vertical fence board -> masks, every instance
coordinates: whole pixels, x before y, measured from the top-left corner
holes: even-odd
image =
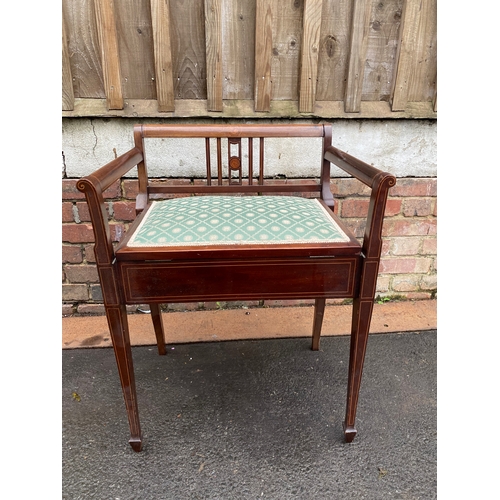
[[[393,86],[391,104],[392,111],[403,111],[408,101],[409,82],[410,82],[412,66],[414,58],[414,52],[417,36],[420,13],[420,8],[421,0],[405,0],[403,8],[400,30],[400,34],[397,55],[397,68]]]
[[[350,51],[346,85],[345,98],[345,112],[359,112],[360,108],[365,65],[368,40],[369,25],[371,12],[371,0],[355,0],[352,16]]]
[[[203,0],[199,0],[187,2],[183,0],[170,0],[171,26],[171,46],[172,52],[175,99],[206,99],[206,60],[205,37],[204,8]]]
[[[221,4],[222,0],[205,0],[205,19],[207,82],[207,109],[210,111],[222,111],[222,98],[223,94],[222,87],[222,17]]]
[[[255,21],[256,5],[255,0],[223,0],[222,28],[223,74],[223,99],[253,99],[254,92],[255,57],[254,53],[255,41]]]
[[[63,15],[62,20],[62,110],[74,110],[74,96],[72,76],[71,72],[69,51],[68,44],[66,24]]]
[[[104,78],[104,84],[108,109],[123,109],[123,100],[121,82],[121,76],[117,37],[113,1],[111,0],[95,0],[96,16],[99,38],[101,49],[102,63]]]
[[[272,21],[271,0],[257,0],[256,9],[256,14],[255,55],[255,111],[269,111],[271,98],[271,61],[272,39]]]
[[[437,68],[437,0],[422,0],[420,10],[419,20],[414,49],[414,55],[408,91],[408,102],[423,101],[432,101],[436,90]]]
[[[63,13],[66,23],[71,72],[74,79],[73,89],[76,98],[105,98],[103,75],[94,4],[94,0],[74,0],[70,2],[66,0],[63,4]]]
[[[150,0],[115,0],[114,8],[118,41],[118,47],[122,80],[122,90],[124,98],[133,99],[156,99],[155,71],[153,49],[153,40],[151,14]]]
[[[299,112],[313,112],[316,98],[316,85],[318,65],[318,59],[322,6],[322,0],[305,0],[304,8],[303,23],[302,53],[301,62],[300,88],[299,101]]]
[[[289,0],[284,2],[272,2],[272,53],[271,64],[272,86],[272,100],[298,100],[300,75],[300,56],[302,43],[303,21],[303,0]]]
[[[156,91],[159,111],[164,112],[174,111],[174,95],[172,65],[171,43],[170,38],[170,0],[151,0],[151,12],[154,49]]]
[[[400,21],[403,5],[403,0],[386,0],[373,2],[368,39],[368,43],[362,90],[362,101],[389,101],[391,93],[391,86],[395,70]]]
[[[352,10],[352,0],[323,0],[320,42],[320,49],[318,59],[318,76],[316,100],[321,101],[343,101],[345,92],[345,76],[347,72],[347,67],[349,51],[350,25]]]

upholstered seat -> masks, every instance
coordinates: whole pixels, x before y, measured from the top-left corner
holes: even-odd
[[[350,239],[331,216],[331,212],[319,200],[292,196],[196,196],[153,202],[139,225],[128,242],[128,247],[189,246],[213,244],[220,245],[246,244],[327,243],[348,242]]]

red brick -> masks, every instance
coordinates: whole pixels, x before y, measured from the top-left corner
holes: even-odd
[[[377,279],[376,288],[376,292],[379,293],[385,293],[389,291],[390,281],[390,277],[388,276],[381,276],[379,275]]]
[[[119,198],[121,195],[120,181],[118,180],[117,180],[107,189],[103,192],[103,195],[104,199],[110,199]]]
[[[85,243],[94,242],[94,237],[92,227],[92,225],[84,223],[78,224],[63,224],[62,229],[62,241],[72,243]],[[120,240],[124,233],[126,227],[122,224],[116,224],[110,223],[110,229],[112,240],[116,242]]]
[[[341,216],[349,218],[354,217],[366,217],[368,213],[369,201],[368,199],[361,200],[359,199],[346,199],[341,202]]]
[[[330,188],[334,196],[341,198],[349,196],[370,196],[371,192],[370,188],[361,182],[356,179],[352,178],[337,178],[331,180],[330,184]]]
[[[392,240],[384,239],[382,241],[382,246],[381,255],[387,255],[389,254],[392,243]]]
[[[88,205],[86,202],[77,202],[76,204],[78,216],[80,222],[90,222],[91,220]],[[104,204],[108,218],[109,218],[109,206],[111,202],[106,202]]]
[[[392,282],[392,287],[393,291],[400,292],[413,292],[418,291],[419,287],[419,275],[400,275],[402,276],[396,275]]]
[[[438,275],[435,274],[431,275],[423,276],[421,281],[420,288],[424,290],[436,290],[437,288],[437,276]]]
[[[105,306],[102,304],[82,304],[77,306],[77,311],[79,314],[98,315],[104,315],[105,313]]]
[[[94,245],[88,245],[84,247],[84,251],[85,259],[87,262],[92,262],[92,263],[96,262],[95,257],[94,249]]]
[[[342,219],[343,224],[354,234],[356,238],[361,238],[364,236],[364,232],[366,223],[366,219],[356,219],[352,218],[354,219]]]
[[[404,220],[398,219],[389,219],[384,221],[383,228],[383,236],[387,237],[396,236],[420,236],[435,235],[437,223],[436,219],[423,219],[419,220],[409,219]]]
[[[427,255],[436,255],[437,253],[437,239],[435,238],[425,238],[423,241],[422,250],[422,254]]]
[[[437,179],[433,178],[423,178],[409,179],[402,178],[397,180],[396,185],[391,188],[389,192],[392,197],[396,196],[401,197],[415,197],[426,196],[428,197],[437,196]]]
[[[131,201],[119,201],[113,203],[113,215],[116,220],[126,221],[130,221],[134,220],[136,216],[135,207],[135,202]]]
[[[72,283],[88,283],[86,282],[94,283],[98,282],[99,279],[97,271],[97,267],[94,265],[66,265],[65,268],[65,272],[68,280]]]
[[[62,179],[62,200],[77,199],[84,199],[86,195],[77,190],[76,186],[77,180],[75,179]]]
[[[348,199],[341,201],[341,212],[343,217],[365,217],[368,215],[369,201],[368,199]],[[385,216],[389,217],[394,216],[399,214],[401,210],[402,200],[400,199],[389,199],[386,205]]]
[[[385,216],[389,217],[394,216],[399,214],[401,210],[402,200],[400,199],[388,199],[386,204],[385,215]]]
[[[63,202],[62,205],[62,222],[74,222],[73,209],[73,204],[70,202]]]
[[[429,258],[382,258],[380,264],[380,274],[397,274],[420,273],[427,273],[429,270],[433,260]]]
[[[80,222],[89,222],[91,221],[90,216],[88,205],[86,202],[77,202],[76,205],[78,216]]]
[[[433,199],[429,198],[421,198],[417,199],[405,199],[403,203],[403,214],[405,217],[426,216],[431,215],[433,211]]]
[[[403,237],[399,238],[392,238],[391,253],[393,255],[418,255],[421,242],[421,238],[415,237]]]
[[[138,193],[138,180],[128,179],[124,179],[123,182],[122,186],[123,192],[123,197],[127,198],[128,199],[135,199]]]
[[[94,237],[91,224],[78,224],[74,223],[72,224],[63,224],[62,229],[62,242],[78,243],[94,242]]]
[[[78,246],[62,245],[62,263],[71,263],[75,264],[83,262],[82,249]]]
[[[62,284],[62,300],[66,302],[75,301],[84,301],[88,300],[89,296],[88,292],[87,285],[83,284]]]
[[[96,302],[103,302],[102,290],[100,284],[91,284],[90,287],[90,295],[92,300]]]
[[[64,317],[71,316],[73,313],[73,305],[69,304],[62,304],[62,314]]]

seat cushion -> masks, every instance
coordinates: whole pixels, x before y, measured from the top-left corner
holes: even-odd
[[[350,239],[318,200],[289,196],[195,196],[153,202],[141,222],[128,242],[129,247],[185,246],[208,245],[263,244],[346,242]]]

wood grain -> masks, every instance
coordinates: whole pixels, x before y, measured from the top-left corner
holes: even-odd
[[[154,47],[155,72],[156,92],[159,112],[165,112],[174,111],[174,93],[172,63],[171,44],[171,40],[170,0],[151,0],[151,9],[152,27]]]
[[[223,113],[207,111],[207,100],[195,99],[187,99],[175,100],[175,111],[167,113],[158,113],[157,100],[127,99],[123,110],[108,110],[104,99],[85,99],[75,98],[75,106],[73,111],[62,111],[62,117],[134,117],[138,116],[152,118],[158,117],[187,118],[202,118],[223,117],[228,119],[243,118],[286,118],[303,117],[323,119],[348,118],[356,119],[361,118],[372,119],[437,119],[437,114],[433,109],[432,102],[410,102],[403,111],[396,112],[392,111],[389,103],[384,101],[362,101],[359,113],[345,113],[343,101],[317,101],[313,112],[299,114],[297,101],[271,101],[269,111],[256,112],[254,108],[254,100],[233,100],[223,101]]]
[[[63,1],[63,16],[66,24],[68,45],[72,77],[74,78],[73,86],[75,98],[105,98],[104,81],[94,5],[94,0],[76,0],[71,2]]]
[[[67,32],[64,17],[62,19],[62,110],[74,110],[74,97],[73,84],[70,63],[70,58],[68,45]]]
[[[269,111],[271,100],[271,62],[272,40],[272,21],[271,0],[257,0],[256,9],[255,55],[255,111]]]
[[[316,99],[320,101],[343,101],[345,92],[345,77],[347,70],[349,52],[350,24],[353,3],[349,0],[323,0],[323,8],[321,24],[320,45],[318,60],[318,71],[317,94]]]
[[[313,112],[316,98],[316,84],[318,68],[318,60],[322,4],[322,0],[305,0],[304,9],[304,20],[302,46],[299,105],[299,112]]]
[[[222,28],[223,35],[222,39],[223,67],[223,99],[254,99],[255,49],[255,26],[256,6],[255,1],[240,0],[223,1]]]
[[[302,45],[302,39],[304,16],[303,0],[290,0],[283,2],[271,2],[272,16],[272,53],[271,64],[272,86],[272,100],[298,100],[299,96],[300,70],[300,57]]]
[[[389,101],[391,93],[391,87],[396,65],[396,57],[400,23],[404,0],[386,0],[382,2],[373,2],[371,16],[363,84],[362,89],[362,100],[373,101],[383,100]]]
[[[115,0],[115,19],[118,41],[118,47],[122,80],[123,98],[139,98],[147,99],[156,98],[155,68],[150,0]]]
[[[170,0],[171,28],[171,45],[173,65],[174,87],[174,94],[176,99],[207,99],[206,73],[206,57],[204,11],[204,4],[202,0],[193,1],[177,0]]]
[[[352,16],[350,50],[345,95],[345,112],[359,112],[361,100],[365,65],[368,42],[368,36],[371,11],[371,0],[359,0],[354,3],[354,8]]]
[[[222,0],[205,0],[205,23],[206,45],[207,83],[207,109],[210,111],[222,111],[222,99],[223,95],[222,86],[222,19],[221,4]]]
[[[437,72],[437,0],[421,0],[420,12],[416,43],[414,47],[414,55],[408,91],[408,101],[432,101],[436,90]]]
[[[393,111],[399,111],[404,110],[407,103],[411,76],[412,64],[414,59],[420,13],[421,0],[405,0],[403,7],[399,41],[397,55],[397,66],[396,75],[393,81],[391,104]]]
[[[106,97],[108,109],[123,109],[123,99],[121,81],[121,73],[114,9],[114,5],[112,0],[95,0],[96,16],[100,45]]]

